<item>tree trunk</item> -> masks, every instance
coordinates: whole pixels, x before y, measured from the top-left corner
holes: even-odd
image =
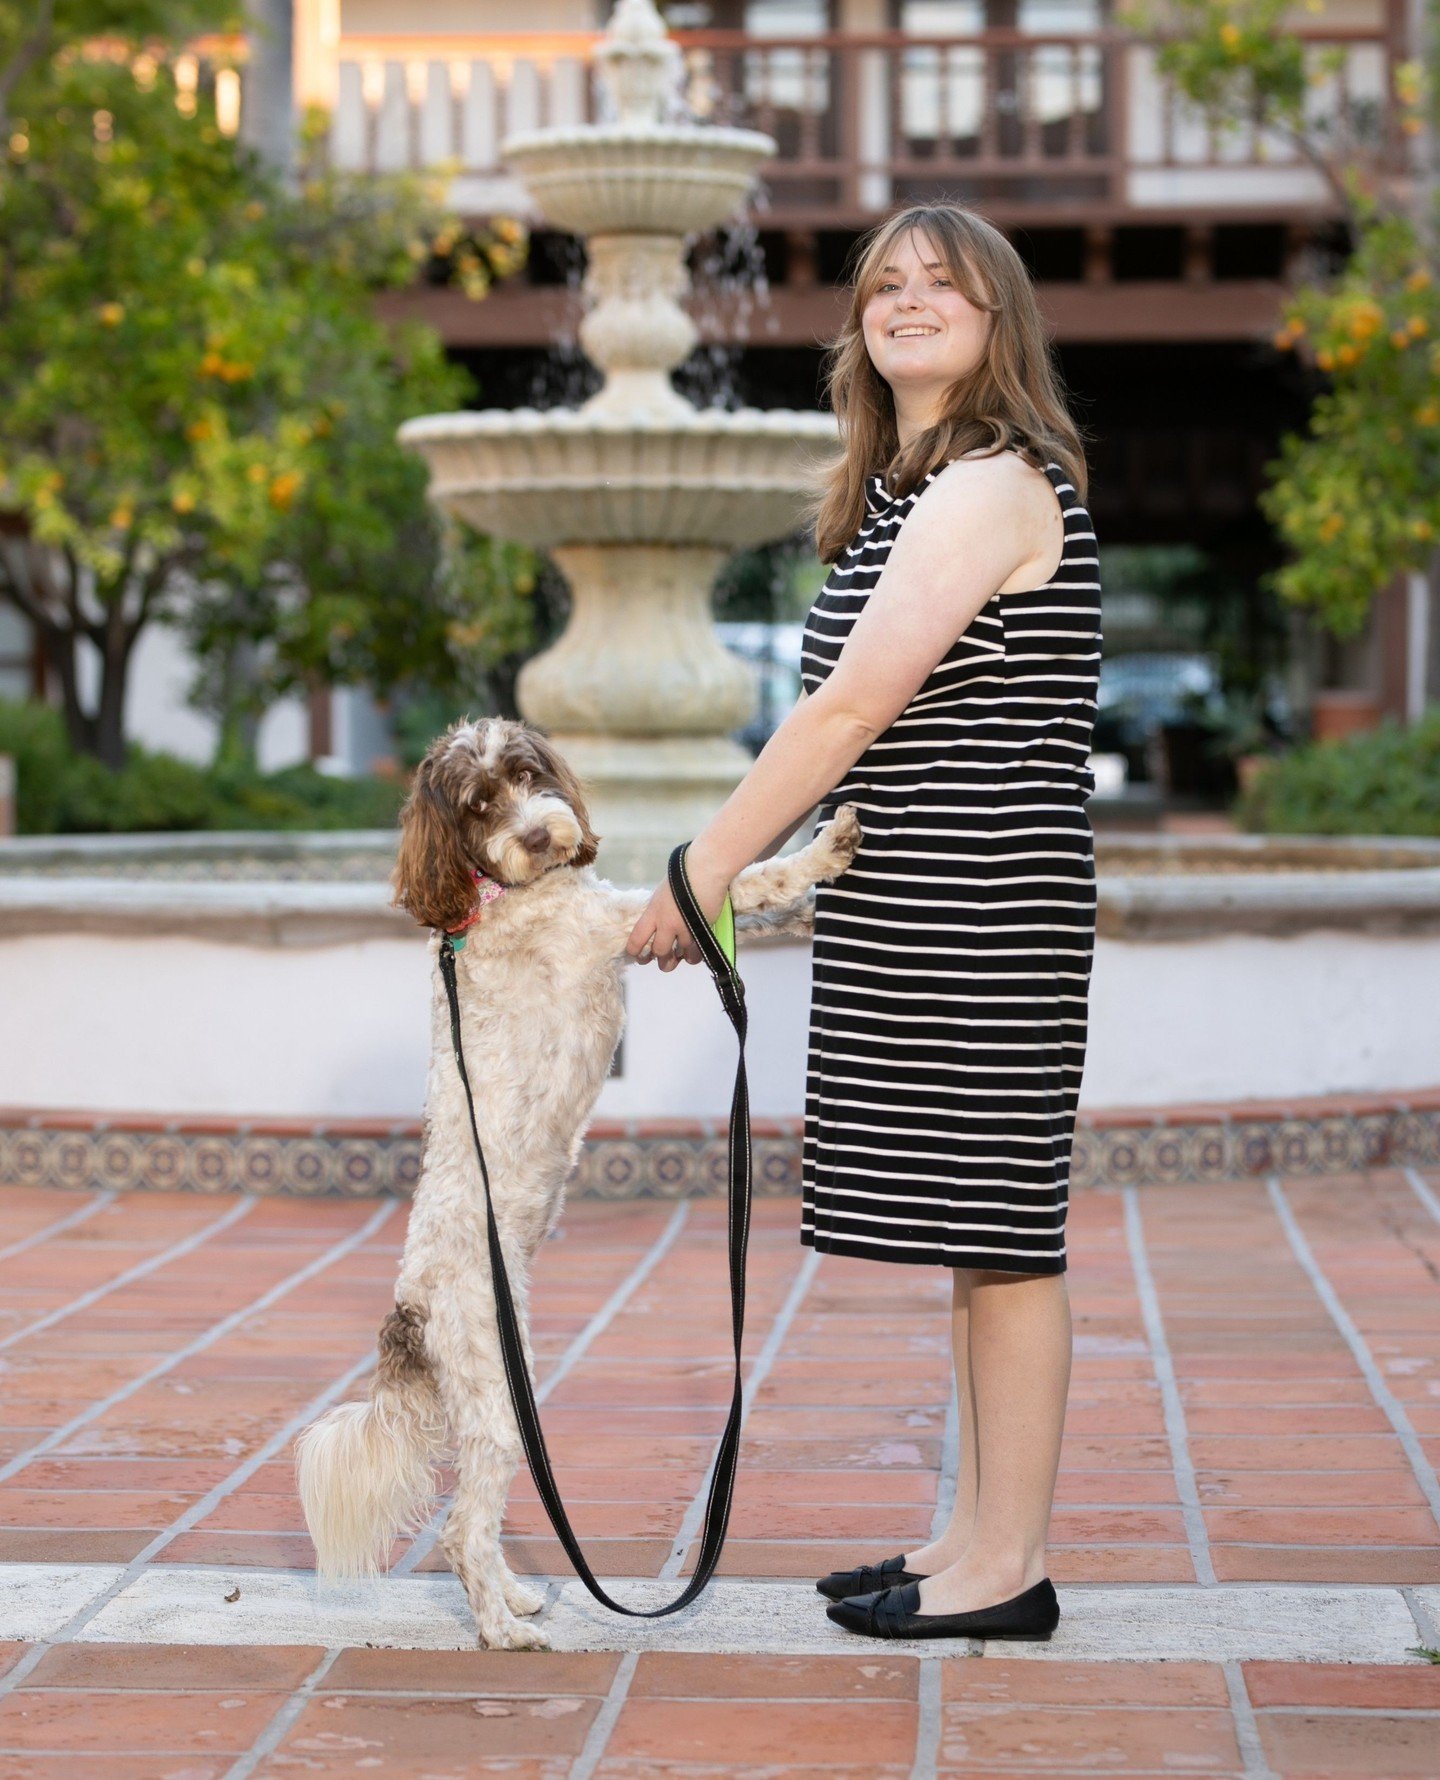
[[[93,726],[89,715],[84,711],[79,694],[75,632],[48,625],[36,625],[37,633],[46,665],[54,674],[60,688],[62,710],[71,747],[77,752],[93,752]]]
[[[293,176],[295,160],[293,0],[249,0],[248,58],[243,89],[240,128],[241,140],[287,183]]]
[[[107,635],[102,657],[102,679],[94,722],[92,751],[101,762],[113,771],[119,771],[126,762],[126,746],[124,732],[124,717],[130,658],[134,638],[126,635],[121,627],[112,627],[111,634]]]
[[[255,646],[247,641],[233,641],[225,647],[218,688],[217,734],[213,760],[217,767],[244,772],[256,771],[260,715],[243,695],[242,688],[255,676]]]

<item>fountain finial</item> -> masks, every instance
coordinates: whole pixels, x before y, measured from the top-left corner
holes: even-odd
[[[619,121],[624,124],[658,124],[664,121],[668,99],[679,91],[680,58],[678,45],[667,35],[664,22],[651,0],[618,0],[603,38],[593,51],[599,77],[613,104]]]

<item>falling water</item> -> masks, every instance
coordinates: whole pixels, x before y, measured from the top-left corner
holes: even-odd
[[[764,182],[757,182],[745,209],[711,235],[690,237],[692,290],[689,306],[703,339],[674,374],[675,389],[698,408],[737,411],[747,404],[738,379],[741,359],[756,332],[773,337],[779,332],[779,317],[774,311],[758,220],[771,210]],[[580,346],[577,330],[584,308],[583,285],[586,261],[583,244],[571,236],[556,240],[555,253],[564,268],[566,300],[546,327],[549,345],[531,373],[529,404],[538,409],[577,408],[600,387],[601,377]],[[711,77],[707,54],[677,57],[676,77],[664,98],[663,122],[678,125],[707,124],[746,128],[742,96],[722,90]],[[591,117],[600,126],[617,122],[617,106],[606,83],[592,77],[590,83]]]
[[[575,236],[554,236],[552,252],[565,274],[563,287],[543,287],[536,293],[546,305],[546,336],[549,345],[533,367],[528,405],[538,409],[577,408],[601,385],[601,374],[585,355],[577,332],[584,305],[583,289],[586,261],[584,246]]]

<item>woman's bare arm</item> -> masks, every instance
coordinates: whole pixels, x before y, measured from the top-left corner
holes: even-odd
[[[819,807],[818,803],[777,836],[756,856],[755,863],[759,863],[774,856],[799,829],[811,820]],[[798,709],[808,695],[806,688],[802,685],[794,708]]]
[[[958,459],[945,468],[911,511],[825,682],[789,712],[720,810],[690,844],[687,860],[695,896],[707,921],[714,919],[730,882],[767,847],[780,843],[835,789],[875,738],[887,730],[979,611],[1002,585],[1035,554],[1042,535],[1032,487],[1020,477],[1038,475],[1011,454],[991,459]],[[659,886],[626,947],[635,957],[649,942],[663,969],[673,941],[692,962],[700,956],[667,886]]]

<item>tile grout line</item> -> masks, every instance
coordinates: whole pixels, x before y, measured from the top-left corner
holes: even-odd
[[[958,1378],[953,1373],[953,1343],[952,1339],[952,1387],[946,1412],[946,1419],[942,1439],[940,1475],[937,1484],[937,1498],[930,1531],[930,1543],[936,1543],[948,1525],[957,1493],[960,1462],[961,1421]],[[985,1639],[969,1638],[964,1640],[966,1655],[983,1657],[986,1648]],[[932,1758],[931,1772],[935,1766]]]
[[[1265,1754],[1263,1741],[1240,1661],[1232,1658],[1224,1661],[1222,1665],[1229,1698],[1229,1704],[1246,1780],[1277,1780]]]
[[[1414,1620],[1420,1644],[1431,1649],[1440,1649],[1440,1612],[1427,1601],[1414,1585],[1401,1585],[1400,1592]]]
[[[1440,1522],[1440,1483],[1403,1406],[1392,1392],[1366,1342],[1316,1258],[1275,1175],[1266,1181],[1270,1197],[1294,1254],[1352,1354],[1377,1404],[1391,1424],[1438,1526]]]
[[[917,1659],[919,1668],[916,1751],[909,1780],[935,1780],[943,1731],[942,1659],[937,1656],[926,1656]]]
[[[1189,1548],[1199,1583],[1208,1586],[1217,1583],[1193,1462],[1189,1453],[1187,1424],[1144,1236],[1137,1189],[1132,1185],[1122,1187],[1126,1236],[1153,1367],[1161,1394],[1165,1428],[1172,1455],[1172,1466]]]
[[[952,1388],[947,1406],[941,1453],[941,1467],[937,1485],[936,1503],[930,1529],[930,1543],[935,1543],[948,1526],[954,1507],[958,1486],[961,1427],[958,1381],[952,1377]]]
[[[0,1250],[0,1263],[13,1258],[85,1221],[109,1205],[119,1196],[118,1189],[110,1189],[102,1192],[87,1205],[83,1205],[63,1218]]]
[[[683,1199],[675,1208],[660,1235],[641,1259],[574,1339],[555,1368],[535,1390],[536,1403],[541,1406],[649,1276],[675,1243],[689,1218],[691,1201]],[[433,1549],[449,1510],[449,1500],[445,1497],[425,1528],[418,1534],[390,1572],[394,1575],[410,1575]]]
[[[51,1647],[72,1642],[110,1601],[134,1583],[158,1553],[182,1532],[187,1531],[258,1470],[318,1410],[349,1387],[350,1382],[373,1363],[373,1350],[270,1438],[252,1455],[151,1540],[102,1591],[90,1599],[53,1635],[35,1642],[23,1657],[0,1677],[0,1699],[32,1673]],[[293,1288],[361,1246],[390,1218],[399,1203],[393,1199],[376,1210],[364,1225],[277,1287],[273,1287],[243,1311],[233,1313],[176,1358],[174,1363],[216,1340],[230,1326],[274,1302]]]
[[[1415,1623],[1420,1646],[1431,1649],[1440,1649],[1440,1612],[1431,1606],[1414,1587],[1402,1586],[1401,1591]],[[1414,1192],[1436,1222],[1440,1224],[1440,1201],[1415,1167],[1403,1166],[1401,1170]]]
[[[361,1243],[387,1220],[399,1202],[393,1199],[372,1214],[359,1231],[339,1245],[333,1245],[301,1269],[278,1282],[247,1305],[231,1313],[201,1335],[46,1436],[42,1441],[9,1459],[0,1469],[0,1484],[7,1481],[39,1457],[63,1443],[69,1437],[181,1363],[199,1353],[240,1325],[246,1318],[266,1308],[331,1263],[343,1246],[346,1253]]]
[[[86,1309],[112,1293],[149,1275],[175,1260],[181,1259],[250,1213],[261,1202],[257,1196],[247,1195],[219,1219],[148,1260],[137,1264],[104,1284],[96,1287],[42,1317],[35,1322],[0,1339],[0,1352],[49,1328],[79,1311]]]
[[[821,1251],[810,1249],[804,1260],[742,1388],[740,1419],[741,1435],[760,1387],[769,1373],[792,1323],[820,1265]],[[700,1486],[689,1506],[675,1537],[672,1553],[659,1572],[659,1580],[678,1579],[686,1556],[703,1522],[717,1454],[713,1452]]]
[[[1440,1201],[1415,1167],[1405,1166],[1401,1171],[1405,1176],[1416,1195],[1426,1207],[1436,1222],[1440,1224]]]
[[[223,1780],[248,1780],[258,1763],[273,1753],[296,1722],[341,1653],[339,1647],[326,1650],[320,1661],[280,1707],[252,1743],[250,1749],[225,1770]]]
[[[568,1780],[591,1780],[600,1761],[626,1701],[639,1660],[639,1652],[630,1652],[623,1656],[606,1696],[569,1771]]]

